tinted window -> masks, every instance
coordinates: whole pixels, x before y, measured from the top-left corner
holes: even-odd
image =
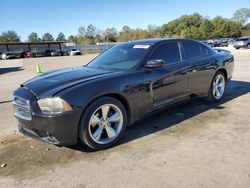
[[[203,55],[202,52],[202,51],[199,44],[193,43],[183,43],[184,51],[185,51],[186,59],[191,59],[195,58],[200,57]]]
[[[201,49],[204,56],[207,56],[208,54],[208,49],[206,47],[202,46],[201,45]]]
[[[164,44],[160,46],[155,50],[150,58],[151,59],[160,59],[166,61],[164,62],[168,64],[172,63],[179,62],[181,61],[180,56],[178,45],[176,43],[173,43],[169,44]]]
[[[215,53],[215,52],[210,46],[206,45],[202,45],[200,46],[204,56],[209,55],[211,55]]]

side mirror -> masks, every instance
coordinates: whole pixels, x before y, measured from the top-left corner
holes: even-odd
[[[149,68],[159,68],[164,66],[165,64],[164,60],[158,59],[153,59],[155,60],[151,60],[147,61],[145,65],[144,66],[144,67]]]

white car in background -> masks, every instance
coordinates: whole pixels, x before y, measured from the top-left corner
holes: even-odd
[[[1,54],[1,59],[5,59],[3,60],[10,59],[15,59],[16,58],[15,54],[14,54],[10,52],[5,52]]]
[[[71,49],[67,51],[67,55],[71,56],[76,55],[81,55],[81,52],[79,50],[75,49]]]

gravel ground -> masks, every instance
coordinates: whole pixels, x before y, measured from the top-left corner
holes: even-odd
[[[40,142],[23,136],[16,132],[16,121],[12,116],[11,93],[22,82],[34,76],[36,63],[40,63],[43,71],[58,68],[85,64],[96,55],[89,55],[70,57],[56,57],[27,59],[23,60],[23,67],[17,68],[6,68],[0,70],[0,78],[2,87],[0,89],[0,124],[1,128],[0,137],[0,165],[0,187],[103,187],[229,187],[246,188],[250,187],[250,89],[250,50],[235,50],[229,48],[235,56],[235,70],[232,80],[227,87],[225,97],[220,103],[212,104],[203,99],[199,99],[167,109],[144,119],[127,129],[125,136],[119,146],[103,151],[94,152],[83,146],[75,146],[71,148],[59,147]]]

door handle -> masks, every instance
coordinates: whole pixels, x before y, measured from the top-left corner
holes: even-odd
[[[195,69],[193,70],[191,71],[193,72],[197,72],[197,70]]]

